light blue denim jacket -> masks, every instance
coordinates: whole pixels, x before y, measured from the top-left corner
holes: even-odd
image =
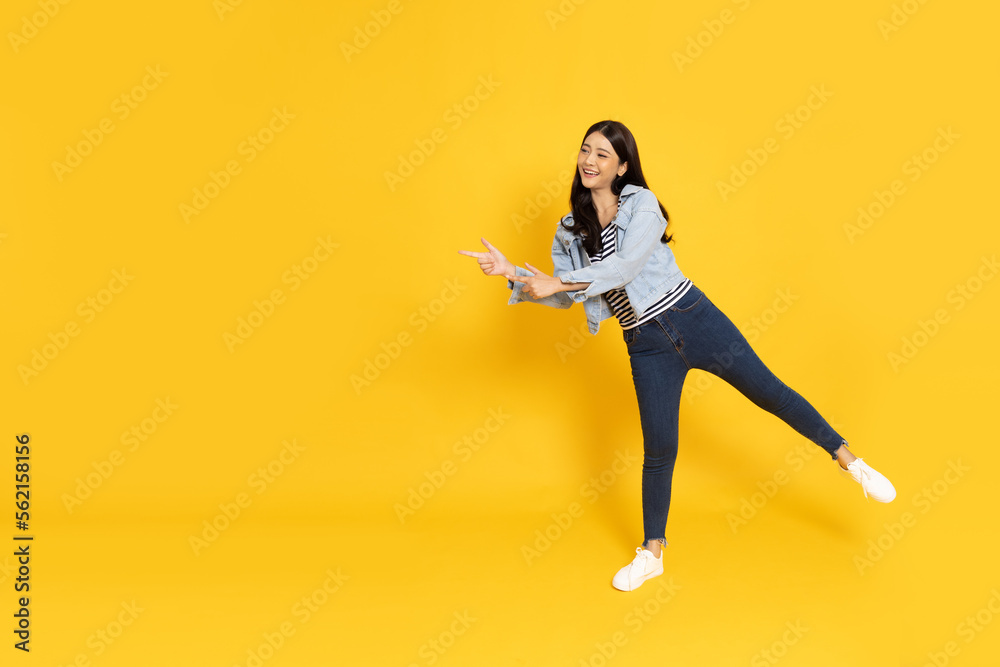
[[[580,236],[566,230],[562,223],[572,221],[572,211],[560,220],[552,243],[553,276],[560,278],[563,283],[591,282],[585,289],[559,292],[544,298],[534,299],[522,293],[523,283],[507,280],[507,287],[513,291],[507,304],[531,302],[559,308],[568,308],[575,302],[583,302],[590,333],[596,335],[603,320],[615,316],[603,293],[622,286],[638,319],[664,293],[686,279],[676,263],[672,250],[661,240],[667,223],[652,192],[640,186],[627,184],[620,193],[618,211],[613,221],[617,226],[617,252],[592,265]],[[517,276],[532,275],[529,271],[519,266],[514,268]]]

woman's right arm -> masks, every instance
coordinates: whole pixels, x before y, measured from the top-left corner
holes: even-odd
[[[524,268],[515,266],[497,249],[483,237],[482,241],[488,252],[478,252],[459,250],[458,253],[477,258],[481,268],[486,276],[499,275],[530,276],[534,274]],[[572,296],[575,290],[560,291],[545,297],[537,298],[531,297],[523,291],[524,283],[507,279],[507,288],[513,290],[507,304],[531,302],[558,308],[568,308],[574,303]],[[573,266],[568,253],[556,236],[553,240],[551,253],[554,267],[554,276],[570,271]]]

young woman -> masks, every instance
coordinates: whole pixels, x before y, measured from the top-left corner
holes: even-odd
[[[645,184],[635,140],[623,123],[607,120],[592,125],[584,135],[570,196],[571,212],[559,221],[552,246],[553,276],[527,263],[527,270],[513,265],[483,237],[486,252],[458,251],[476,258],[486,276],[505,276],[512,293],[509,304],[527,301],[564,309],[583,301],[590,332],[596,335],[600,322],[614,315],[620,323],[631,366],[643,433],[642,501],[644,540],[633,560],[614,575],[612,583],[618,590],[629,591],[663,572],[662,557],[674,466],[678,449],[678,415],[683,381],[692,368],[709,371],[732,385],[755,404],[777,416],[829,454],[862,488],[865,496],[888,503],[897,495],[890,481],[848,450],[848,444],[811,405],[772,373],[759,358],[733,323],[678,268],[666,233],[667,211]]]

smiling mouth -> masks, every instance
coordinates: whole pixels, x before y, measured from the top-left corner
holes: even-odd
[[[592,172],[584,168],[583,172],[585,176],[592,177],[596,177],[598,174],[598,172]]]

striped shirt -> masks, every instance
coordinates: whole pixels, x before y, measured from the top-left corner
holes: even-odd
[[[686,279],[670,289],[648,308],[641,318],[637,319],[624,288],[613,288],[604,294],[620,324],[622,329],[629,329],[640,325],[650,320],[680,300],[688,291],[692,284],[691,279]],[[594,255],[589,255],[592,264],[609,257],[616,249],[617,227],[613,221],[603,229],[601,236],[602,248]]]

